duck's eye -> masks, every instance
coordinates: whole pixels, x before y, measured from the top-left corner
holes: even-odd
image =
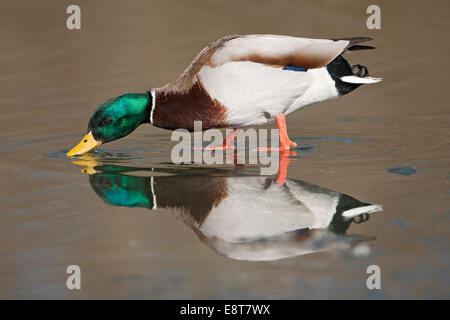
[[[104,126],[110,124],[112,121],[110,118],[107,118],[103,119],[101,123],[103,127]]]

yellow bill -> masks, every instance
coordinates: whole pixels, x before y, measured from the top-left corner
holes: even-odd
[[[80,155],[85,153],[99,146],[103,142],[95,140],[92,134],[91,130],[89,133],[85,135],[78,145],[77,145],[68,152],[67,155],[68,156]]]

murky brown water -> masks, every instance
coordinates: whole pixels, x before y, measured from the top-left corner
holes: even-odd
[[[1,96],[0,166],[2,181],[0,188],[0,298],[411,298],[449,298],[450,154],[448,81],[449,24],[448,1],[378,2],[382,9],[382,30],[372,31],[365,29],[365,10],[372,1],[315,1],[299,4],[296,0],[281,3],[254,1],[223,3],[219,1],[193,1],[188,4],[169,1],[78,1],[82,11],[82,31],[68,31],[65,25],[67,1],[42,1],[35,5],[3,0],[0,6],[0,80]],[[253,167],[202,168],[170,165],[170,132],[147,126],[83,159],[88,171],[63,155],[83,134],[93,108],[107,98],[128,92],[140,92],[173,81],[200,49],[210,41],[230,33],[269,33],[328,38],[368,35],[375,38],[376,51],[352,53],[350,62],[366,64],[373,75],[385,78],[381,84],[363,87],[344,97],[293,114],[287,119],[290,135],[303,147],[289,165],[288,180],[292,190],[313,190],[317,194],[343,193],[362,201],[382,204],[385,211],[372,214],[370,220],[318,231],[283,234],[257,242],[221,242],[213,232],[227,238],[226,230],[207,230],[212,218],[221,216],[213,211],[200,231],[194,226],[211,204],[211,192],[224,185],[236,196],[247,194],[242,203],[261,203],[259,186],[267,183]],[[67,265],[78,264],[82,271],[82,291],[68,291],[65,286]],[[263,211],[272,218],[283,208],[278,196],[285,192],[269,182],[270,201]],[[374,263],[382,269],[382,290],[368,290],[366,268]],[[405,167],[417,170],[408,176],[388,169]],[[222,212],[236,213],[233,203],[222,201]],[[155,211],[153,196],[156,192],[159,204]],[[135,202],[122,202],[131,195]],[[158,189],[148,191],[153,181]]]

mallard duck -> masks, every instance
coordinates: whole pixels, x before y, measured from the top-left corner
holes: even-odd
[[[308,105],[341,96],[352,91],[361,85],[378,82],[382,79],[369,77],[366,67],[359,65],[350,66],[342,55],[348,51],[374,48],[360,44],[373,39],[365,37],[334,39],[313,39],[276,35],[230,35],[213,42],[201,51],[177,80],[163,87],[150,90],[144,93],[129,93],[105,101],[94,112],[89,122],[87,132],[81,142],[67,153],[68,156],[83,154],[102,144],[119,139],[131,133],[140,125],[146,123],[169,130],[184,129],[194,131],[194,121],[201,121],[203,130],[214,128],[234,128],[231,138],[225,139],[221,149],[231,148],[236,131],[240,128],[251,126],[263,125],[276,120],[279,128],[280,150],[288,150],[297,145],[288,138],[285,116]]]
[[[326,250],[352,241],[352,236],[346,236],[345,232],[353,222],[357,223],[366,221],[370,214],[383,210],[381,205],[362,202],[350,196],[316,186],[307,182],[288,178],[283,186],[277,184],[274,177],[250,176],[230,176],[231,172],[219,169],[201,170],[189,169],[188,174],[176,169],[138,168],[110,165],[98,164],[87,171],[91,187],[107,205],[146,208],[152,210],[160,209],[183,222],[193,230],[205,244],[221,254],[234,259],[255,261],[274,260]],[[141,172],[134,176],[132,172]],[[147,172],[152,176],[143,176]],[[83,165],[82,160],[78,164]]]

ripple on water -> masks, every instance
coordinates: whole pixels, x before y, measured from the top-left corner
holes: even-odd
[[[170,152],[159,150],[156,148],[150,148],[141,146],[125,147],[121,146],[120,149],[109,149],[101,148],[93,150],[83,155],[68,157],[67,153],[69,149],[60,150],[47,153],[46,156],[50,158],[68,161],[73,163],[77,162],[79,164],[86,162],[86,165],[94,163],[113,164],[143,165],[147,166],[165,160],[170,156]]]

